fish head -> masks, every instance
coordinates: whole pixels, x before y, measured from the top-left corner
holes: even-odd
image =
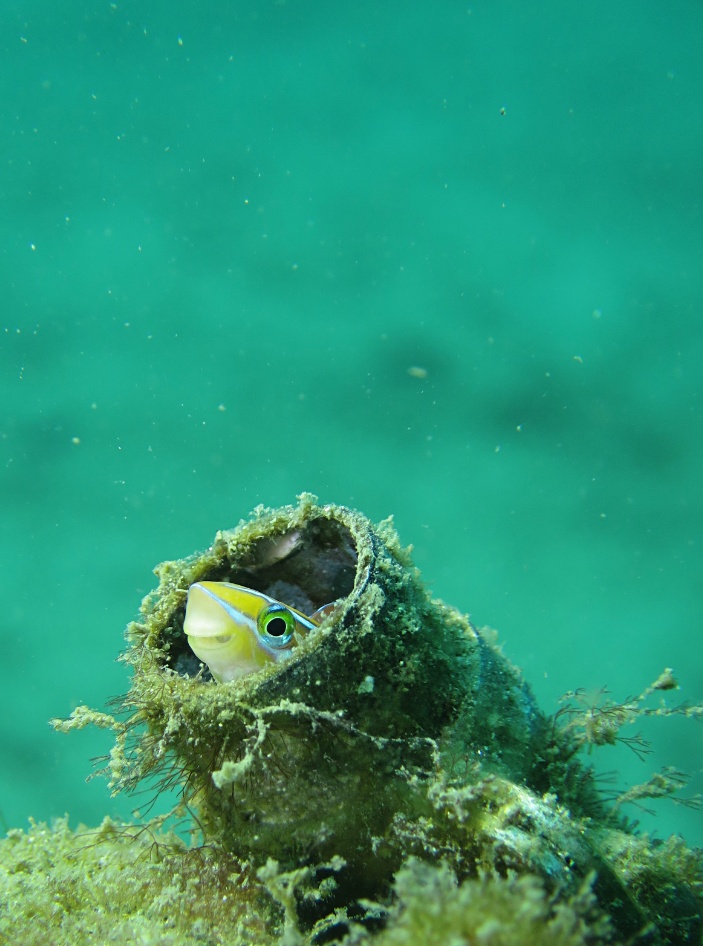
[[[224,582],[203,581],[192,584],[189,588],[184,623],[184,630],[191,648],[197,657],[208,666],[215,680],[225,682],[243,677],[259,670],[273,662],[279,662],[290,657],[299,637],[318,625],[318,621],[312,620],[296,610],[264,594],[242,586]]]

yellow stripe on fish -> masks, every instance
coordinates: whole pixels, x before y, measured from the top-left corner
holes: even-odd
[[[184,630],[191,648],[197,657],[208,666],[215,680],[225,682],[237,679],[259,670],[272,662],[279,662],[289,658],[298,639],[315,628],[334,606],[326,605],[309,617],[295,609],[260,592],[238,585],[225,582],[204,581],[195,583],[189,587],[184,624]]]

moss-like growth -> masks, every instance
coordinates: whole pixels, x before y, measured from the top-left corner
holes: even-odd
[[[454,943],[482,946],[584,946],[610,940],[612,930],[608,921],[600,912],[588,881],[569,899],[555,904],[533,876],[503,878],[487,875],[458,884],[455,876],[446,866],[436,867],[412,859],[398,874],[394,886],[397,898],[386,930],[373,939],[376,946],[407,946],[411,943],[426,946],[446,946]]]
[[[203,836],[205,864],[248,880],[235,896],[265,927],[259,942],[280,932],[286,945],[345,938],[350,944],[377,935],[381,944],[433,942],[427,931],[439,909],[444,942],[573,944],[606,940],[605,913],[614,937],[633,943],[700,943],[702,872],[700,859],[681,846],[658,849],[622,830],[599,798],[590,771],[577,760],[584,741],[574,713],[550,720],[540,712],[526,683],[492,640],[454,609],[430,598],[388,520],[375,527],[362,514],[303,495],[298,505],[272,510],[261,508],[234,530],[220,533],[204,553],[158,566],[159,588],[143,602],[141,619],[130,626],[126,661],[135,671],[119,720],[81,707],[60,729],[92,723],[114,727],[118,739],[108,767],[115,790],[176,785]],[[183,627],[187,589],[195,581],[228,581],[260,591],[308,613],[330,601],[342,599],[332,615],[298,644],[289,660],[228,683],[216,683],[189,650]],[[270,895],[263,910],[259,898],[266,889]],[[234,929],[230,943],[246,941]],[[218,926],[206,934],[217,944]]]
[[[259,886],[250,882],[239,864],[206,848],[186,851],[182,842],[173,835],[160,835],[119,826],[106,819],[99,829],[71,831],[64,819],[51,828],[34,824],[28,832],[12,830],[0,844],[0,943],[21,946],[86,946],[90,944],[138,944],[142,946],[193,946],[256,943],[265,946],[276,941],[272,907]]]

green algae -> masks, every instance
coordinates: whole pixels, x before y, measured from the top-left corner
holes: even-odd
[[[64,818],[53,825],[33,824],[28,831],[12,830],[0,844],[0,943],[27,946],[81,946],[88,943],[138,944],[145,946],[194,946],[236,943],[274,943],[274,937],[266,928],[272,912],[260,893],[236,864],[206,849],[186,851],[178,837],[115,825],[107,818],[98,829],[70,830]]]
[[[421,861],[410,860],[397,875],[394,887],[397,898],[386,929],[373,939],[376,946],[405,946],[409,943],[431,946],[446,946],[451,943],[480,944],[488,943],[492,946],[584,946],[588,943],[608,942],[611,932],[610,924],[599,910],[589,880],[570,900],[553,904],[535,877],[528,876],[504,878],[486,875],[457,884],[456,876],[445,866],[435,867]]]
[[[155,824],[141,829],[106,825],[86,844],[87,833],[37,827],[2,842],[4,922],[13,942],[41,942],[24,937],[33,916],[70,931],[76,944],[89,928],[91,909],[100,930],[123,908],[124,938],[146,942],[268,943],[299,944],[327,941],[533,943],[698,943],[701,939],[703,868],[700,856],[678,841],[656,844],[627,831],[600,797],[591,773],[580,761],[585,732],[611,742],[635,710],[596,717],[568,712],[552,719],[540,712],[526,683],[486,632],[479,631],[457,610],[430,598],[389,520],[375,527],[362,514],[303,495],[297,506],[258,510],[235,529],[220,533],[206,552],[158,566],[159,587],[143,601],[140,619],[129,626],[125,662],[133,668],[131,686],[116,717],[81,707],[59,729],[95,724],[115,729],[116,740],[107,771],[114,790],[177,788],[201,840],[189,848]],[[216,684],[190,651],[182,629],[187,588],[197,580],[229,580],[262,591],[309,612],[330,600],[342,599],[334,614],[300,644],[290,660],[229,684]],[[102,874],[111,891],[108,905],[91,901],[90,886]],[[82,876],[89,887],[68,905],[52,899],[60,888],[79,890]],[[171,896],[176,909],[168,917],[157,907]],[[12,864],[30,864],[31,885]],[[34,862],[28,851],[50,852]]]
[[[82,946],[89,943],[138,944],[142,946],[220,946],[254,944],[292,946],[306,942],[298,930],[293,906],[288,921],[276,915],[264,887],[249,879],[235,864],[206,849],[186,852],[176,837],[135,832],[107,821],[97,830],[70,830],[65,819],[52,826],[34,825],[26,832],[14,830],[0,844],[0,942],[33,946]],[[555,906],[535,878],[485,877],[459,885],[447,866],[434,867],[420,861],[410,861],[397,875],[393,908],[378,911],[386,915],[385,931],[376,937],[359,925],[345,938],[348,944],[376,941],[381,946],[412,944],[481,943],[498,946],[542,944],[546,946],[573,946],[606,941],[609,925],[599,911],[588,884],[574,897]],[[284,906],[288,889],[272,863],[262,872],[274,897]]]

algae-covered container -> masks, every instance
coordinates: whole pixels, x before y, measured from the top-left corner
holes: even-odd
[[[453,608],[431,598],[389,520],[375,526],[361,513],[302,494],[297,505],[257,510],[236,528],[219,533],[205,552],[158,566],[159,587],[143,601],[140,619],[129,626],[125,661],[133,668],[131,686],[115,719],[80,707],[61,729],[92,722],[113,727],[118,735],[108,766],[113,789],[177,787],[183,796],[179,813],[188,815],[200,835],[196,845],[167,855],[192,862],[194,851],[221,880],[226,875],[233,904],[245,899],[260,925],[258,941],[315,942],[377,938],[378,942],[585,943],[700,943],[702,862],[679,841],[656,845],[627,831],[601,800],[590,772],[577,758],[584,741],[573,716],[548,717],[539,710],[527,684],[492,639]],[[188,595],[222,588],[257,596],[275,617],[274,633],[285,636],[286,654],[274,652],[249,671],[223,675],[198,657]],[[212,942],[248,942],[241,923],[226,939],[220,919],[203,927]],[[300,617],[301,633],[280,621],[283,608]],[[674,686],[667,676],[659,691]]]

